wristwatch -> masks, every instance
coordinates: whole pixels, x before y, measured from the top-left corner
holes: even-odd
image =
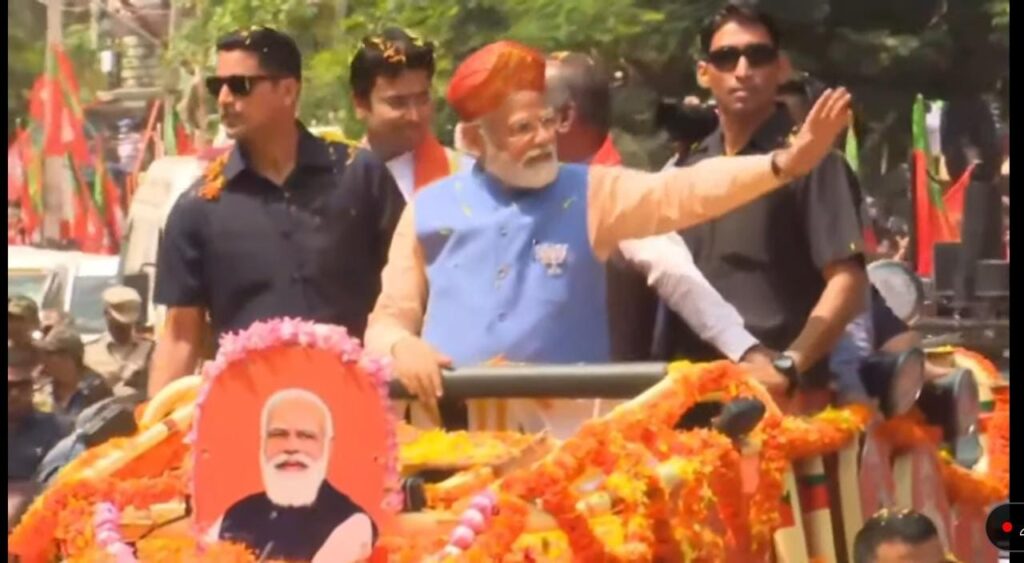
[[[789,383],[786,392],[787,396],[792,396],[798,388],[800,383],[800,376],[794,359],[790,356],[783,354],[775,358],[772,362],[774,369],[784,376]]]

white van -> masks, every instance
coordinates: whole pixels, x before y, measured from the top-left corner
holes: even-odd
[[[202,176],[207,160],[189,156],[163,157],[153,162],[142,177],[132,199],[125,225],[121,258],[121,273],[126,279],[143,278],[142,286],[143,301],[146,306],[145,317],[147,326],[158,327],[162,324],[163,312],[153,305],[152,295],[155,285],[156,264],[159,245],[168,214],[180,195]]]
[[[102,293],[106,288],[119,283],[118,273],[120,260],[118,256],[88,254],[76,251],[67,251],[15,246],[8,248],[8,295],[22,294],[32,298],[39,306],[40,310],[54,310],[66,313],[73,318],[77,329],[86,341],[102,335],[106,329],[103,311]]]
[[[32,299],[38,304],[46,293],[49,286],[54,281],[54,273],[68,262],[72,253],[68,252],[24,246],[8,246],[8,296],[19,295],[24,295]]]

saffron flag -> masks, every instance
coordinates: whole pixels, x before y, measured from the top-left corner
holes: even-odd
[[[965,192],[971,181],[972,173],[976,164],[972,163],[960,178],[948,189],[943,197],[943,202],[945,206],[947,216],[952,227],[955,240],[960,240],[962,235],[962,220],[963,216]]]

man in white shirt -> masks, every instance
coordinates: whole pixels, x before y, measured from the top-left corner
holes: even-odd
[[[433,107],[431,84],[435,68],[433,45],[401,29],[389,28],[379,34],[365,37],[350,66],[350,84],[357,115],[367,126],[365,144],[385,162],[406,200],[410,200],[415,191],[464,167],[473,165],[471,160],[442,145],[432,133]]]

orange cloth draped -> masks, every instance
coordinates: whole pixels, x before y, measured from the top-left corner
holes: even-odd
[[[428,134],[420,144],[414,150],[413,156],[414,166],[414,190],[418,190],[427,185],[451,174],[451,165],[447,151],[433,134]]]

